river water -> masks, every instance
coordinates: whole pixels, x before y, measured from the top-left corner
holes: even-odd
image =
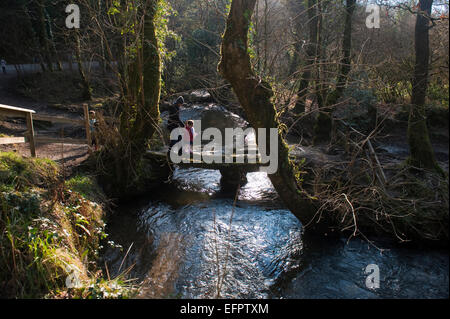
[[[167,184],[147,198],[118,207],[117,212],[108,223],[109,239],[124,248],[105,247],[104,257],[111,274],[117,274],[132,266],[128,275],[140,281],[144,280],[144,298],[365,298],[449,298],[449,254],[444,251],[391,247],[386,243],[376,243],[376,247],[363,240],[332,236],[317,237],[303,234],[301,223],[284,207],[265,173],[257,172],[248,174],[248,183],[240,189],[238,194],[222,192],[220,186],[220,174],[217,170],[191,169],[175,170],[172,184]],[[367,288],[366,279],[373,272],[365,273],[366,267],[372,263],[379,268],[379,288]]]

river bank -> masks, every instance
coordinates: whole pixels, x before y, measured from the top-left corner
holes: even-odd
[[[98,264],[99,251],[107,235],[104,231],[105,223],[106,203],[105,196],[91,175],[76,175],[66,180],[62,176],[60,166],[51,160],[24,158],[14,153],[0,152],[0,201],[1,205],[0,226],[0,294],[0,298],[126,298],[132,296],[134,292],[133,286],[125,282],[121,276],[111,278],[102,272]]]

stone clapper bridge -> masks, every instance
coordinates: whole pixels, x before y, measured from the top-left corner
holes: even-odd
[[[180,163],[171,163],[167,149],[164,151],[147,151],[145,157],[149,159],[153,159],[161,161],[168,161],[172,165],[176,165],[180,168],[199,168],[204,169],[219,170],[221,174],[221,178],[220,183],[223,190],[231,190],[236,189],[237,185],[244,186],[247,182],[246,174],[250,172],[255,172],[260,171],[260,168],[267,165],[261,162],[259,153],[257,151],[255,159],[255,153],[248,154],[247,150],[240,152],[235,152],[229,155],[232,159],[232,163],[225,163],[225,155],[222,151],[222,156],[219,162],[214,161],[211,163],[205,162],[201,152],[195,150],[189,158],[184,154]],[[249,159],[249,154],[253,157],[251,161]],[[196,157],[202,160],[195,160]]]

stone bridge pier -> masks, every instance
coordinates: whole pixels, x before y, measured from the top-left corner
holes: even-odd
[[[236,190],[238,186],[244,186],[247,182],[247,172],[248,171],[243,168],[235,168],[230,167],[226,168],[223,168],[219,169],[221,176],[220,183],[221,189],[225,191],[229,191]]]

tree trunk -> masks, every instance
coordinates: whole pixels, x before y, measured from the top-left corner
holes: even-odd
[[[75,53],[78,66],[79,73],[81,78],[84,92],[83,91],[83,96],[86,100],[90,100],[92,98],[90,86],[85,74],[84,67],[82,62],[81,49],[80,37],[77,29],[74,31],[75,39]]]
[[[257,0],[256,5],[256,16],[254,25],[254,29],[255,37],[254,41],[256,49],[256,58],[257,56],[256,63],[256,70],[259,72],[261,72],[261,56],[260,51],[261,51],[260,47],[259,30],[259,3]]]
[[[317,0],[308,0],[308,18],[309,38],[309,42],[306,49],[307,59],[305,64],[303,73],[301,77],[300,84],[297,92],[298,98],[296,104],[294,108],[294,114],[300,114],[305,112],[305,98],[307,94],[308,87],[311,80],[311,68],[314,63],[317,56],[318,51],[318,36],[319,16],[317,12]]]
[[[231,84],[247,116],[249,122],[254,129],[263,128],[279,128],[275,106],[271,102],[273,91],[270,85],[264,81],[260,81],[255,75],[252,69],[248,52],[248,31],[256,0],[233,0],[227,20],[226,28],[221,47],[221,60],[218,67],[219,71]],[[297,177],[298,173],[288,156],[289,151],[288,146],[281,135],[278,135],[278,171],[268,176],[281,198],[294,215],[298,217],[303,223],[307,223],[313,218],[315,211],[313,203],[300,189]],[[270,147],[269,139],[266,144]],[[270,134],[266,134],[268,139]]]
[[[317,5],[318,26],[316,62],[317,61],[316,69],[317,71],[315,85],[316,96],[319,112],[314,128],[314,133],[313,144],[315,145],[321,143],[330,141],[331,135],[332,125],[331,110],[327,104],[325,94],[326,90],[324,82],[324,58],[325,54],[322,45],[323,18],[322,13],[323,0],[318,0]]]
[[[54,60],[56,64],[58,71],[62,71],[63,69],[62,64],[58,56],[58,54],[55,41],[54,40],[53,32],[52,27],[52,22],[50,17],[46,9],[44,7],[44,13],[45,15],[47,28],[46,29],[48,36],[49,45],[51,45],[51,50],[54,57]]]
[[[159,103],[161,87],[161,64],[156,33],[156,28],[154,23],[157,7],[158,0],[153,0],[149,6],[144,21],[143,48],[143,71],[140,85],[144,89],[141,90],[142,100],[142,107],[136,118],[135,131],[135,136],[137,145],[140,149],[145,147],[147,140],[152,137],[158,125],[159,118],[160,114],[159,109]]]
[[[337,99],[339,99],[347,83],[348,74],[350,73],[351,69],[351,59],[352,37],[352,20],[354,12],[356,5],[356,0],[346,0],[345,19],[345,24],[343,40],[343,57],[341,61],[339,77],[337,83],[336,89],[337,93],[336,100],[331,102],[337,103]]]
[[[47,35],[46,27],[45,10],[45,4],[43,0],[40,0],[37,4],[38,21],[40,38],[41,49],[41,53],[44,58],[47,65],[47,69],[51,72],[53,72],[53,65],[50,52],[48,36]]]
[[[33,46],[39,56],[39,63],[43,72],[46,72],[46,68],[44,62],[43,63],[44,60],[42,56],[42,53],[40,49],[38,37],[33,26],[32,20],[30,16],[30,13],[28,7],[24,4],[23,10],[25,14],[26,18],[26,26],[25,26],[29,31],[32,38]]]
[[[426,94],[428,86],[429,54],[429,39],[430,17],[433,0],[419,0],[419,12],[417,15],[415,30],[415,48],[416,58],[412,90],[412,95],[408,126],[408,141],[410,149],[410,155],[408,161],[410,165],[417,167],[431,169],[442,173],[442,170],[437,163],[430,140],[426,122],[425,105]]]
[[[319,115],[316,123],[315,130],[314,144],[324,142],[328,142],[331,138],[332,128],[333,124],[332,117],[333,107],[342,95],[344,89],[347,83],[348,76],[351,70],[351,58],[352,36],[352,21],[354,12],[356,5],[356,0],[346,0],[345,17],[345,23],[343,37],[343,46],[342,44],[343,56],[340,65],[340,70],[335,90],[334,90],[323,99],[323,109]]]
[[[150,0],[145,8],[139,8],[136,16],[143,16],[143,30],[139,29],[139,22],[135,22],[136,29],[135,33],[139,38],[136,42],[136,54],[134,60],[123,66],[121,73],[125,76],[126,86],[123,109],[120,116],[120,140],[115,144],[109,144],[105,156],[109,164],[105,180],[108,191],[113,195],[121,198],[141,193],[146,190],[149,180],[154,179],[155,175],[161,176],[161,164],[149,168],[143,157],[148,148],[148,142],[156,131],[160,117],[159,104],[161,85],[161,64],[155,22],[158,4],[159,0]],[[125,51],[125,46],[120,49]]]
[[[100,44],[99,42],[100,49],[99,50],[100,61],[99,61],[102,71],[102,73],[103,77],[106,73],[107,58],[105,50],[104,38],[101,34],[99,37]],[[106,11],[104,7],[102,5],[102,0],[98,0],[97,3],[97,8],[98,12],[101,12]]]
[[[263,70],[265,74],[269,74],[270,71],[267,69],[268,61],[268,13],[269,9],[268,11],[268,0],[264,0],[264,55],[263,66]]]

